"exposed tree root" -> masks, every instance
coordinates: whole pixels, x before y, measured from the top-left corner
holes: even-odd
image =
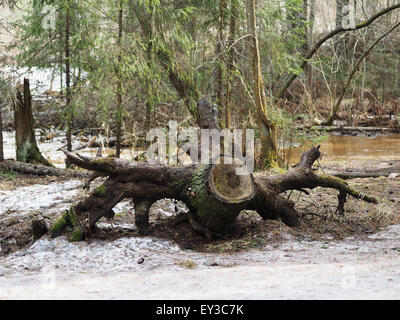
[[[265,219],[280,219],[289,226],[298,226],[300,217],[295,208],[295,203],[281,195],[285,191],[312,189],[318,187],[335,189],[339,191],[337,213],[344,214],[347,195],[366,202],[377,203],[377,199],[355,190],[345,181],[336,177],[315,174],[312,168],[313,163],[321,156],[318,145],[303,153],[300,163],[292,170],[284,174],[267,176],[264,172],[245,176],[238,176],[231,174],[235,169],[234,165],[217,164],[180,167],[157,166],[144,163],[124,161],[116,158],[92,159],[64,151],[70,162],[78,166],[95,172],[85,183],[86,188],[97,176],[108,176],[108,180],[94,190],[88,198],[80,202],[69,211],[69,215],[64,215],[60,220],[60,224],[65,224],[65,220],[73,226],[73,238],[87,235],[101,217],[112,218],[114,214],[112,208],[126,197],[132,199],[135,205],[136,216],[135,221],[141,234],[146,234],[149,222],[148,217],[150,206],[160,199],[169,198],[184,201],[188,206],[190,213],[176,219],[176,224],[187,219],[195,230],[200,232],[210,239],[214,236],[222,237],[227,227],[232,223],[242,210],[248,209],[257,211],[259,215]],[[54,228],[58,232],[52,232],[53,237],[57,235],[60,228],[57,222]]]

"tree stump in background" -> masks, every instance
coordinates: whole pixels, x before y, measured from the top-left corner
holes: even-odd
[[[47,166],[51,166],[50,162],[42,156],[37,145],[34,130],[32,110],[32,99],[30,91],[29,79],[24,79],[23,87],[17,86],[16,99],[14,102],[14,120],[16,144],[16,160],[22,162],[47,165]]]

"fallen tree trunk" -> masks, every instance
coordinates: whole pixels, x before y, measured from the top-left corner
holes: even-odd
[[[95,136],[87,142],[82,144],[75,149],[74,151],[78,151],[86,148],[90,148],[107,147],[112,148],[116,146],[117,141],[117,137],[113,137],[107,138],[106,137],[100,138],[96,136]],[[120,143],[122,147],[131,147],[133,146],[135,142],[133,138],[128,136],[123,136]]]
[[[399,128],[395,127],[364,127],[358,126],[360,127],[350,126],[315,126],[309,127],[299,126],[295,129],[310,129],[318,131],[335,132],[339,132],[344,135],[350,135],[359,133],[362,134],[384,134],[397,133],[399,132]]]
[[[338,213],[343,214],[347,195],[369,202],[378,203],[376,199],[353,189],[342,179],[324,175],[316,175],[312,169],[312,165],[321,155],[318,145],[303,153],[300,163],[292,170],[284,174],[267,176],[264,172],[243,176],[237,175],[235,170],[240,167],[240,163],[224,164],[195,165],[184,167],[172,167],[125,161],[117,158],[89,158],[63,151],[71,163],[94,172],[87,180],[85,186],[89,187],[91,181],[100,176],[107,176],[108,180],[94,190],[88,198],[71,207],[53,227],[50,236],[55,237],[63,233],[69,227],[73,227],[72,240],[81,240],[88,236],[98,220],[102,217],[110,218],[114,216],[113,207],[125,198],[131,198],[135,206],[135,221],[140,233],[145,234],[148,227],[148,214],[151,204],[163,198],[171,198],[185,202],[191,211],[184,216],[195,229],[201,232],[211,239],[213,235],[220,235],[232,223],[243,209],[256,210],[263,219],[280,219],[289,226],[297,226],[299,221],[294,202],[281,195],[284,191],[311,189],[318,187],[332,188],[338,190]]]
[[[400,160],[390,160],[392,161],[380,162],[370,162],[367,164],[365,164],[363,168],[357,168],[347,167],[339,164],[329,167],[329,168],[320,166],[319,168],[324,174],[328,174],[343,179],[368,178],[389,177],[395,178],[400,175]]]
[[[354,170],[345,171],[341,172],[333,171],[328,171],[326,172],[330,175],[343,179],[348,180],[346,179],[365,178],[369,178],[388,177],[391,175],[399,175],[400,171],[399,167],[394,167],[390,167],[373,170],[360,171]]]
[[[0,169],[4,171],[14,171],[20,173],[39,175],[48,176],[69,177],[74,178],[84,178],[90,175],[86,172],[74,170],[64,169],[53,167],[46,166],[42,165],[30,164],[16,161],[12,160],[5,160],[0,163]]]

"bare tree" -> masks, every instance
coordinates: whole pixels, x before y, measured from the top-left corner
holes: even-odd
[[[268,118],[267,103],[262,73],[258,38],[257,34],[256,13],[256,0],[247,0],[248,33],[251,35],[249,50],[250,57],[251,57],[253,89],[258,124],[262,148],[261,155],[261,167],[268,167],[274,164],[278,159],[276,137],[276,128],[274,122]]]
[[[344,33],[350,31],[349,29],[346,29],[341,26],[327,33],[318,40],[303,58],[303,62],[300,66],[300,70],[304,70],[308,63],[308,60],[312,58],[317,51],[325,42],[339,34]],[[388,7],[376,13],[368,19],[356,25],[354,30],[359,30],[370,26],[374,22],[381,17],[391,12],[396,9],[400,8],[400,3]],[[279,91],[277,95],[278,98],[282,98],[286,91],[297,77],[298,77],[299,73],[298,72],[294,73],[291,73],[287,78],[284,84]]]

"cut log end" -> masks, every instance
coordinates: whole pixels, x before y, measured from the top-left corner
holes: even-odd
[[[232,164],[227,164],[223,163],[212,165],[209,172],[208,184],[211,192],[217,199],[224,203],[230,203],[230,204],[246,202],[254,197],[256,191],[252,175],[237,175],[237,169],[243,168],[243,163],[235,159],[227,157]]]

